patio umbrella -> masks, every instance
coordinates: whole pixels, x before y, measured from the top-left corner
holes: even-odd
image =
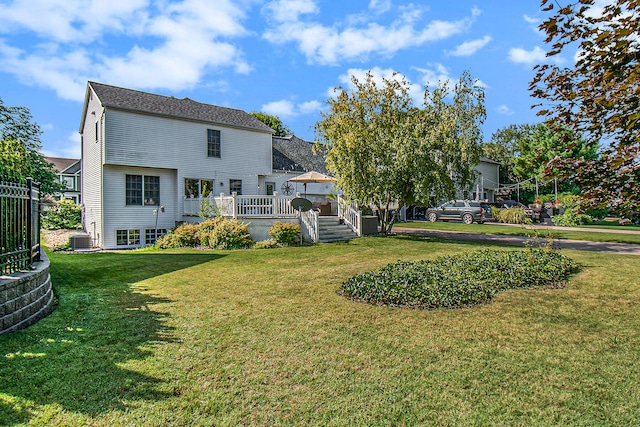
[[[305,198],[306,196],[306,189],[307,183],[326,183],[335,181],[335,178],[319,172],[314,171],[310,171],[290,179],[288,180],[291,182],[299,182],[304,184],[305,192]]]

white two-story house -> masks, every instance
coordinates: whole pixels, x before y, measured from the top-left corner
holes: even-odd
[[[187,98],[180,99],[132,90],[89,81],[87,88],[80,126],[82,187],[85,227],[95,245],[104,248],[128,248],[153,243],[157,236],[184,220],[183,202],[187,196],[197,198],[211,193],[264,194],[264,182],[272,173],[272,129],[244,111],[200,103]]]

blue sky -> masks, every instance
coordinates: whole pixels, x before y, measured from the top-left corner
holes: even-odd
[[[283,0],[265,1],[243,0],[0,0],[0,97],[7,106],[19,105],[28,107],[43,130],[42,141],[45,156],[80,157],[79,124],[87,80],[224,106],[278,115],[298,137],[313,140],[313,127],[334,86],[348,87],[350,75],[362,76],[370,68],[377,77],[396,71],[408,77],[418,98],[423,86],[448,79],[456,81],[465,69],[485,87],[487,119],[483,127],[486,141],[496,129],[515,123],[538,122],[528,88],[533,66],[543,61],[548,47],[537,27],[545,17],[537,0],[447,1],[353,0]],[[573,58],[557,58],[561,62],[570,62]]]

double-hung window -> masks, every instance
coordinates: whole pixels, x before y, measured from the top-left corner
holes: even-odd
[[[220,130],[207,129],[207,156],[210,157],[221,158],[221,134]]]
[[[130,175],[126,175],[125,190],[125,197],[126,205],[151,206],[156,206],[160,205],[160,180],[158,176]]]

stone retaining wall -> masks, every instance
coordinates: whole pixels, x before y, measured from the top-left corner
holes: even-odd
[[[52,312],[54,299],[49,271],[49,261],[43,251],[41,255],[41,261],[34,264],[35,269],[28,272],[21,272],[5,276],[0,276],[0,335],[28,327],[46,316]]]

